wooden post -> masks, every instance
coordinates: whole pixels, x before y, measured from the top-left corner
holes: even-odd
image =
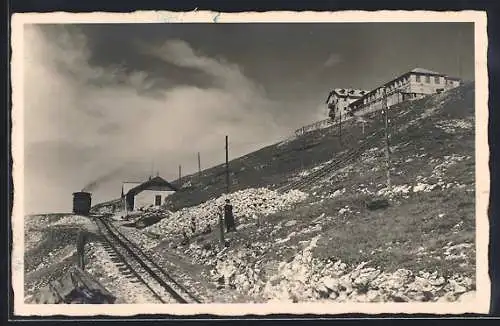
[[[341,146],[342,144],[342,111],[343,110],[339,109],[339,139]]]
[[[181,177],[182,177],[181,170],[181,165],[179,165],[178,169],[179,177],[178,176],[179,183],[179,188],[183,187],[182,186],[182,182]]]
[[[200,178],[201,176],[201,163],[200,152],[197,153],[198,163],[198,174]]]
[[[301,134],[302,139],[301,144],[302,145],[301,152],[301,170],[305,169],[304,168],[305,152],[306,143],[305,132],[304,130]]]
[[[385,131],[385,146],[386,160],[386,164],[387,172],[386,170],[387,182],[387,187],[389,191],[391,187],[390,172],[390,150],[389,129],[389,119],[388,114],[387,93],[386,88],[384,85],[384,108]]]
[[[362,121],[362,133],[364,136],[365,132],[365,123],[366,122]]]
[[[229,172],[228,153],[228,137],[226,134],[225,139],[225,148],[226,170],[226,194],[229,194],[230,189]]]
[[[461,78],[462,73],[461,56],[459,46],[460,48],[462,37],[462,32],[460,29],[458,32],[458,41],[456,44],[457,63],[458,69],[458,75],[457,77]]]

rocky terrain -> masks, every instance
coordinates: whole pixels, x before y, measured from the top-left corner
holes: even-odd
[[[137,240],[149,248],[174,251],[199,266],[210,266],[202,274],[219,287],[250,294],[259,301],[279,300],[300,301],[322,300],[375,302],[380,301],[455,301],[473,298],[475,287],[474,133],[473,124],[473,90],[470,86],[403,105],[392,113],[394,125],[391,136],[391,189],[385,185],[385,156],[382,137],[356,160],[327,175],[305,192],[296,191],[280,194],[265,188],[251,188],[231,193],[229,197],[234,205],[239,224],[237,233],[227,235],[228,248],[221,251],[218,243],[217,206],[223,205],[224,195],[171,213],[158,223],[144,229],[143,235],[136,236]],[[332,162],[326,159],[301,170],[289,171],[287,179],[303,178]],[[380,127],[380,117],[372,116],[372,125],[365,128],[366,134]],[[323,136],[314,133],[306,134],[310,143],[313,137],[327,137],[333,130],[322,130]],[[293,144],[297,138],[276,146],[276,153]],[[178,230],[184,230],[190,241],[184,244]],[[187,194],[178,193],[172,201],[182,201]],[[386,203],[380,207],[371,208],[369,204],[376,201]],[[344,133],[355,133],[357,126],[350,126]],[[263,167],[261,181],[266,179],[269,172]],[[231,165],[247,164],[248,157]],[[190,230],[193,218],[197,227],[195,233]],[[265,201],[272,209],[260,208]]]
[[[383,116],[378,112],[369,115],[364,130],[352,119],[344,123],[342,141],[335,126],[309,132],[231,161],[231,194],[225,194],[225,179],[223,165],[184,178],[187,186],[170,197],[166,207],[145,210],[123,221],[118,213],[114,218],[123,230],[177,277],[191,286],[208,302],[267,302],[271,301],[380,302],[449,302],[472,300],[475,292],[475,218],[474,85],[466,85],[451,91],[395,106],[390,110],[391,122],[391,188],[387,187],[383,133],[377,133],[383,127]],[[290,181],[306,177],[329,164],[368,137],[370,147],[301,191],[293,190],[283,193],[272,190]],[[106,254],[94,243],[91,248],[94,261],[91,270],[117,292],[127,292],[128,282],[117,276],[113,266],[106,263]],[[225,243],[221,246],[218,225],[220,209],[227,198],[233,204],[238,230],[225,235]],[[125,302],[147,301],[141,293],[121,296]]]
[[[155,234],[165,239],[177,239],[180,232],[184,232],[189,238],[202,233],[208,233],[218,228],[220,209],[228,198],[233,206],[233,213],[238,217],[237,221],[240,226],[250,223],[256,223],[265,217],[283,210],[288,210],[296,204],[301,202],[307,198],[307,194],[299,191],[293,190],[283,194],[264,188],[251,188],[239,191],[214,199],[208,201],[194,207],[185,208],[170,214],[159,222],[145,229],[145,231]]]
[[[76,252],[76,238],[79,230],[87,230],[95,234],[97,233],[97,226],[89,219],[82,216],[77,216],[69,214],[58,214],[36,215],[25,217],[25,227],[24,225],[25,239],[24,274],[25,280],[25,298],[29,302],[31,297],[36,291],[50,282],[59,278],[67,272],[77,261]],[[91,242],[96,240],[90,237]]]

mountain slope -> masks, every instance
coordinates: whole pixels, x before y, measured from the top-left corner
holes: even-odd
[[[230,192],[252,187],[279,187],[299,177],[299,172],[303,172],[338,158],[345,162],[346,156],[360,147],[360,142],[365,140],[369,142],[368,147],[378,147],[379,153],[384,156],[383,148],[385,139],[383,130],[384,121],[380,111],[364,117],[371,121],[366,125],[363,136],[361,125],[353,120],[343,123],[340,138],[338,126],[310,132],[300,137],[294,137],[284,142],[272,145],[234,160],[230,161]],[[474,145],[473,139],[464,139],[464,142],[454,142],[454,134],[445,132],[446,124],[439,128],[433,124],[439,120],[472,119],[474,114],[474,87],[472,83],[444,93],[432,96],[416,101],[402,103],[390,109],[391,145],[409,142],[413,143],[393,153],[402,156],[423,146],[433,144],[429,149],[429,155],[435,152],[451,154]],[[225,192],[226,185],[224,164],[202,171],[201,178],[197,174],[184,177],[183,181],[192,185],[170,196],[169,209],[176,210],[183,207],[197,205],[211,198],[219,196]],[[351,161],[357,159],[358,155],[351,155]],[[396,172],[395,183],[401,180]],[[382,182],[382,174],[375,182]],[[427,130],[424,136],[422,130]],[[341,168],[342,164],[335,168]],[[439,108],[438,112],[432,113]]]
[[[219,254],[216,207],[223,202],[223,197],[192,208],[187,208],[147,228],[140,238],[160,256],[174,250],[206,272],[206,277],[243,293],[250,293],[258,300],[282,298],[298,301],[311,300],[330,293],[329,301],[455,301],[461,294],[475,289],[475,236],[474,87],[470,84],[445,93],[402,104],[391,109],[391,189],[386,188],[385,145],[383,117],[380,112],[371,115],[363,137],[361,128],[351,120],[344,125],[344,141],[340,144],[335,127],[312,132],[284,143],[270,146],[231,162],[234,177],[240,182],[231,189],[268,186],[278,187],[290,182],[310,195],[306,198],[297,193],[300,203],[268,212],[258,207],[264,198],[273,206],[280,197],[291,198],[288,194],[279,195],[269,190],[248,190],[232,193],[236,216],[240,221],[239,232],[227,235],[228,249]],[[222,195],[225,189],[223,165],[206,171],[201,180],[208,183],[202,188],[186,189],[172,197],[171,207],[186,207]],[[212,224],[212,232],[194,231],[187,244],[180,242],[179,233],[188,229],[191,217],[200,225]],[[311,145],[303,154],[305,168],[299,172],[301,153],[296,150],[304,142]],[[246,217],[255,213],[261,216],[261,224],[252,223]],[[324,290],[333,283],[344,283],[333,292]],[[381,198],[386,204],[376,209],[370,204]],[[196,187],[196,176],[190,180]]]

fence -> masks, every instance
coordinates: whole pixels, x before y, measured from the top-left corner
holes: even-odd
[[[295,131],[295,135],[298,136],[302,135],[308,132],[325,128],[335,125],[335,121],[334,123],[330,118],[326,118],[328,119],[321,120],[311,124],[302,127],[296,130]]]

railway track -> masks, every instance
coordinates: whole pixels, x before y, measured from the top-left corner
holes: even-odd
[[[277,191],[284,192],[294,189],[303,190],[309,187],[327,177],[333,172],[354,160],[366,150],[372,147],[381,141],[376,137],[385,132],[382,130],[371,134],[367,140],[363,141],[360,145],[353,149],[348,151],[320,169],[298,180],[289,183],[277,189]]]
[[[348,151],[320,169],[300,179],[288,183],[280,187],[276,188],[276,191],[283,192],[289,191],[290,189],[304,190],[311,186],[313,183],[318,182],[331,175],[331,173],[356,159],[360,155],[365,151],[382,142],[382,139],[376,138],[386,132],[382,127],[381,129],[372,133],[362,142],[355,148]],[[397,115],[395,116],[389,117],[391,126],[398,126],[400,121],[406,119],[404,115]],[[409,111],[413,110],[413,104],[410,104]],[[349,135],[349,140],[353,139],[353,135]],[[375,121],[371,122],[375,124]]]
[[[101,232],[106,249],[110,250],[113,256],[119,263],[120,271],[127,272],[127,276],[132,277],[138,282],[143,284],[160,303],[201,303],[201,301],[181,284],[175,280],[147,254],[136,244],[128,239],[118,228],[101,216],[95,214],[94,218]]]

